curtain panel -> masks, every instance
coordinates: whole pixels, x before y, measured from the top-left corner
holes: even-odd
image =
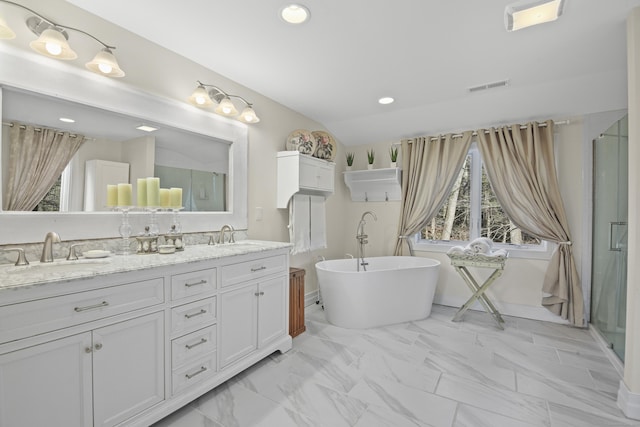
[[[460,135],[447,134],[443,136],[414,138],[401,141],[402,159],[402,199],[397,241],[394,253],[398,255],[402,255],[402,243],[407,241],[404,237],[419,232],[437,213],[448,197],[457,176],[463,164],[470,147],[472,132],[468,131]]]
[[[10,131],[9,167],[9,175],[6,194],[4,200],[4,209],[10,211],[32,211],[47,193],[58,178],[73,156],[84,142],[86,137],[79,135],[71,135],[67,132],[47,128],[37,129],[30,125],[25,125],[13,122]]]
[[[477,130],[478,144],[490,183],[503,209],[513,223],[526,232],[541,239],[554,242],[559,245],[551,259],[544,278],[542,305],[555,314],[577,326],[585,326],[583,296],[580,281],[572,251],[568,222],[558,184],[555,164],[553,130],[553,123],[550,119],[544,127],[536,123],[529,123],[525,126],[515,125],[506,127]]]

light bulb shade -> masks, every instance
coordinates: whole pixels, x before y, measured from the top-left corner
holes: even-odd
[[[37,52],[41,54],[52,58],[66,60],[72,60],[77,58],[76,52],[71,49],[64,35],[59,31],[53,28],[48,28],[43,31],[38,38],[30,43],[30,47]]]
[[[225,96],[225,98],[221,100],[219,104],[214,111],[219,114],[226,116],[235,116],[239,114],[236,108],[229,98]]]
[[[125,75],[124,71],[120,68],[116,59],[112,52],[109,48],[105,48],[98,52],[91,62],[86,63],[86,68],[95,73],[110,77],[122,77]]]
[[[8,26],[2,17],[0,17],[0,39],[12,39],[16,37],[16,35],[14,31]]]
[[[213,101],[209,95],[205,87],[201,85],[196,88],[192,94],[188,99],[190,103],[198,107],[204,108],[213,105]]]
[[[239,118],[237,119],[245,123],[258,123],[260,120],[257,116],[254,110],[251,106],[246,106],[240,114]]]

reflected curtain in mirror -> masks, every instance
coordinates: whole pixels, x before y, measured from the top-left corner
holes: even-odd
[[[32,211],[57,180],[75,153],[86,140],[83,135],[76,135],[49,128],[37,128],[33,126],[12,122],[10,132],[9,165],[9,176],[4,197],[4,209],[8,211]]]

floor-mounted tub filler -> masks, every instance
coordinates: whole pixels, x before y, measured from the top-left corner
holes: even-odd
[[[336,326],[355,329],[369,328],[422,319],[429,317],[438,280],[440,261],[427,258],[403,256],[367,257],[367,271],[357,271],[357,259],[342,259],[322,261],[316,264],[318,281],[328,322]]]

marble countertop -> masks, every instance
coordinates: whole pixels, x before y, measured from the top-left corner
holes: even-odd
[[[51,263],[34,262],[26,266],[17,266],[10,264],[0,266],[0,291],[55,282],[75,280],[116,273],[127,272],[163,266],[249,254],[276,249],[289,248],[292,244],[280,242],[251,240],[245,240],[221,245],[199,245],[187,246],[184,250],[172,254],[118,255],[113,255],[103,258],[83,258],[73,261],[59,259]]]

